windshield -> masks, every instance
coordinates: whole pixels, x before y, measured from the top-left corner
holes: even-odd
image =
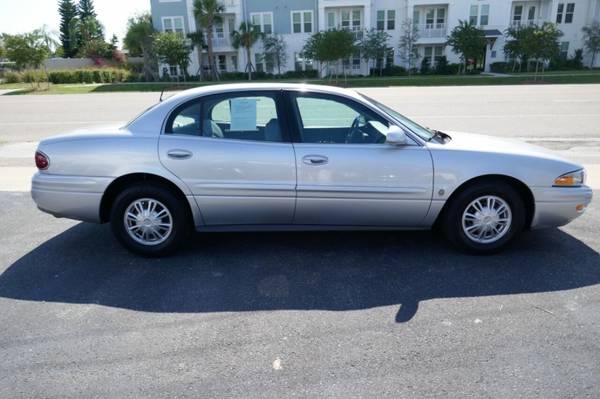
[[[364,98],[375,105],[380,109],[396,120],[411,131],[416,134],[422,139],[429,142],[434,135],[434,132],[426,128],[407,118],[401,114],[389,107],[373,99],[362,94],[359,94]]]

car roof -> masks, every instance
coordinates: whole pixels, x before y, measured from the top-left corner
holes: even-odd
[[[240,83],[218,84],[213,84],[205,86],[188,89],[177,93],[168,99],[180,101],[184,99],[211,94],[225,93],[233,91],[256,90],[297,90],[335,94],[347,96],[355,98],[359,97],[358,93],[352,90],[338,87],[314,84],[270,82],[268,83]]]

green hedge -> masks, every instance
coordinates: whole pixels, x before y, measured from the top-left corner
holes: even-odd
[[[48,72],[47,77],[44,71],[40,70],[27,70],[19,72],[12,71],[5,73],[5,78],[7,83],[21,83],[42,82],[49,81],[54,84],[107,83],[114,83],[130,81],[138,76],[124,69],[110,68],[100,68],[96,69],[53,70]]]
[[[57,70],[48,72],[48,78],[51,83],[58,84],[96,83],[114,83],[128,81],[130,78],[131,72],[123,69],[107,68],[102,68],[100,69],[85,69],[63,70]]]

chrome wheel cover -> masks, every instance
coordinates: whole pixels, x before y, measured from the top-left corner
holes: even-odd
[[[463,231],[468,238],[476,243],[485,244],[489,244],[497,241],[508,233],[510,229],[512,221],[512,214],[510,206],[506,201],[499,197],[491,195],[487,195],[478,198],[471,202],[465,209],[462,216],[462,225]]]
[[[123,220],[125,228],[131,238],[142,245],[153,246],[161,244],[171,235],[173,228],[173,219],[171,214],[167,207],[159,201],[149,198],[143,198],[133,201],[126,209]]]

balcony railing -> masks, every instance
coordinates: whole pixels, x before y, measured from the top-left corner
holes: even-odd
[[[232,47],[230,37],[227,36],[227,34],[223,37],[213,37],[213,47],[216,48],[228,48]]]
[[[447,27],[445,23],[436,23],[432,24],[421,24],[417,25],[418,33],[420,38],[439,38],[446,37],[447,33]]]
[[[513,18],[510,22],[510,26],[514,28],[519,27],[534,26],[532,25],[542,26],[545,21],[541,19],[535,19],[531,20],[527,19],[516,21]]]

